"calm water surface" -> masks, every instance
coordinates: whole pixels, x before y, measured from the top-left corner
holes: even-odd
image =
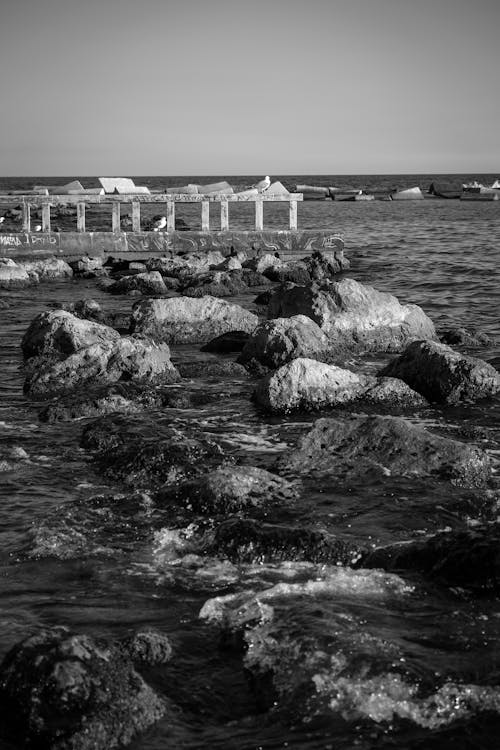
[[[475,597],[460,589],[448,589],[410,575],[406,579],[377,572],[313,566],[291,560],[284,565],[232,565],[223,560],[185,555],[178,520],[144,502],[94,499],[126,491],[100,477],[79,442],[85,421],[53,426],[39,423],[36,406],[23,398],[20,341],[33,316],[51,306],[93,296],[107,310],[130,310],[134,300],[107,296],[93,280],[46,283],[34,289],[2,293],[12,304],[1,311],[0,452],[21,445],[30,457],[21,467],[0,473],[0,657],[17,641],[44,625],[65,624],[79,632],[117,637],[143,626],[155,626],[171,636],[175,654],[169,666],[148,676],[157,689],[174,703],[174,714],[130,746],[147,750],[213,748],[223,750],[263,748],[497,748],[500,727],[500,602],[491,596]],[[478,355],[500,366],[499,288],[500,204],[429,200],[418,202],[305,203],[299,207],[299,226],[329,228],[344,233],[351,277],[423,307],[440,329],[452,324],[475,327],[495,340]],[[355,482],[306,480],[301,499],[293,509],[272,509],[266,520],[300,526],[311,525],[368,545],[408,539],[446,528],[461,528],[492,516],[492,503],[477,490],[457,490],[439,482],[376,478]],[[192,385],[215,395],[203,409],[150,411],[135,420],[145,435],[173,425],[193,428],[220,441],[229,455],[246,464],[268,467],[311,425],[317,415],[282,419],[264,419],[251,404],[249,381],[231,378],[222,381],[198,379]],[[218,623],[198,617],[201,609],[210,598],[234,592],[259,591],[284,581],[289,587],[269,599],[274,619],[251,630],[246,657],[221,645]],[[424,410],[411,417],[434,430],[479,444],[495,457],[500,449],[500,399],[468,407]],[[273,667],[278,693],[273,705],[264,705],[252,689],[244,668]],[[172,347],[173,361],[188,361],[201,357],[198,347]],[[373,372],[385,359],[363,358],[351,362],[354,369]],[[283,220],[271,207],[265,219],[272,227]],[[253,310],[253,294],[236,300]],[[312,580],[322,584],[311,594],[303,584]],[[398,186],[417,184],[409,175]],[[321,184],[318,177],[299,180]]]

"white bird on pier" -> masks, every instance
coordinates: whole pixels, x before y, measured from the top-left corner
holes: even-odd
[[[270,177],[266,176],[265,178],[254,185],[254,187],[258,189],[259,192],[264,192],[270,187],[271,183]]]
[[[153,231],[157,232],[162,230],[166,227],[167,223],[167,220],[165,216],[161,216],[159,219],[154,222],[153,227]]]
[[[2,224],[5,220],[5,216],[1,215],[3,216],[0,216],[0,224]]]
[[[36,232],[40,232],[42,230],[42,226],[41,224],[37,224],[36,226],[35,224],[34,231]]]

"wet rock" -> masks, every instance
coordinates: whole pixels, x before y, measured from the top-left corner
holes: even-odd
[[[204,274],[193,280],[191,284],[183,288],[183,295],[190,297],[202,297],[208,295],[215,297],[225,297],[238,295],[247,291],[247,286],[240,272],[236,271],[229,272],[213,271],[208,274]]]
[[[221,377],[247,377],[247,370],[241,364],[228,360],[210,360],[196,361],[188,363],[179,363],[176,365],[180,375],[184,378],[195,378],[202,377],[206,378]]]
[[[267,286],[271,283],[269,279],[265,276],[251,269],[247,268],[243,268],[241,274],[243,280],[248,287],[263,286]]]
[[[351,565],[360,558],[361,549],[353,544],[334,537],[326,532],[312,529],[269,524],[247,519],[230,519],[217,527],[212,538],[204,550],[207,554],[225,557],[234,562],[243,563],[261,563],[304,560],[309,562],[345,565]]]
[[[130,657],[134,663],[138,663],[144,665],[153,665],[164,664],[168,662],[172,655],[172,646],[168,637],[159,631],[152,629],[136,632],[133,636],[123,641],[121,645],[125,651]]]
[[[470,330],[460,327],[441,331],[440,335],[440,339],[442,343],[452,346],[475,347],[488,346],[493,343],[492,339],[486,334],[475,330]]]
[[[368,404],[375,404],[384,406],[404,408],[421,407],[428,405],[427,400],[421,395],[407,385],[404,381],[397,378],[387,377],[377,377],[362,395],[362,401]]]
[[[12,260],[7,258],[0,258],[0,289],[20,289],[32,286],[38,282],[38,277],[30,275],[25,268],[19,265]]]
[[[361,567],[374,567],[392,571],[408,571],[424,573],[434,580],[438,579],[448,585],[500,591],[500,524],[494,524],[473,529],[437,533],[432,536],[386,546],[370,551],[360,562]]]
[[[230,331],[215,338],[203,345],[199,350],[203,352],[225,353],[240,352],[244,347],[249,338],[249,334],[244,331]]]
[[[324,253],[320,251],[315,251],[309,256],[303,259],[303,263],[310,276],[311,280],[320,282],[326,280],[334,280],[339,273],[347,270],[351,267],[347,258]]]
[[[471,402],[492,396],[500,390],[500,374],[494,367],[480,359],[460,354],[446,345],[433,341],[417,341],[410,344],[400,356],[388,364],[379,374],[386,376],[398,377],[431,401],[440,403],[455,404],[461,402]]]
[[[107,291],[113,294],[129,294],[133,292],[138,292],[144,295],[162,295],[167,293],[168,289],[163,280],[161,274],[157,271],[153,271],[125,276],[114,282],[112,286],[108,287]]]
[[[70,396],[59,397],[45,406],[39,413],[40,421],[52,424],[56,422],[101,416],[117,412],[124,413],[135,413],[146,408],[143,404],[110,389],[96,389],[95,394],[89,394],[87,388],[83,391]]]
[[[258,467],[223,465],[206,474],[178,485],[174,490],[160,491],[157,496],[157,502],[165,504],[172,502],[179,503],[192,512],[202,514],[233,514],[255,510],[266,510],[272,506],[291,505],[298,497],[298,485]]]
[[[157,722],[167,711],[167,705],[144,681],[134,668],[131,660],[117,645],[85,635],[72,635],[64,628],[51,628],[26,639],[9,651],[0,667],[0,698],[3,708],[1,722],[4,735],[26,746],[56,750],[105,750],[122,747],[130,743],[135,736]]]
[[[339,351],[399,351],[412,340],[425,338],[436,339],[433,323],[417,305],[401,305],[397,299],[391,295],[382,293],[371,287],[362,285],[351,279],[346,279],[340,282],[326,282],[304,286],[285,286],[276,291],[269,302],[267,318],[288,317],[300,314],[306,315],[317,323],[330,340],[332,347]]]
[[[188,253],[171,257],[153,258],[148,260],[146,265],[149,271],[155,270],[160,272],[162,276],[168,276],[182,279],[186,279],[208,271],[210,268],[214,268],[224,262],[225,257],[220,251],[210,251],[205,253]]]
[[[286,265],[278,256],[267,253],[247,260],[242,264],[244,268],[247,268],[260,274],[265,275],[272,269],[277,272],[284,266]]]
[[[386,475],[417,477],[431,476],[451,481],[455,485],[467,487],[485,487],[491,477],[491,461],[485,452],[474,446],[436,435],[404,418],[391,416],[352,415],[348,417],[318,419],[311,430],[302,438],[297,447],[279,461],[281,469],[300,473],[309,472],[338,476],[342,474],[358,476],[374,471]]]
[[[92,425],[86,427],[82,436],[81,446],[95,452],[95,459],[99,469],[108,477],[121,481],[136,488],[142,486],[158,486],[178,482],[206,471],[209,466],[219,465],[224,459],[224,453],[217,443],[210,439],[203,437],[197,429],[180,430],[172,427],[164,428],[158,433],[153,427],[145,434],[141,435],[132,431],[133,425],[128,417],[115,416],[102,418]]]
[[[263,306],[267,307],[271,299],[275,293],[273,289],[269,289],[260,293],[254,300],[254,304],[259,306]]]
[[[136,339],[132,337],[124,337],[117,340],[94,344],[79,350],[62,361],[56,362],[31,374],[25,381],[24,391],[33,398],[43,399],[70,392],[86,386],[111,384],[120,380],[142,382],[176,382],[180,377],[170,358],[170,350],[167,344],[158,344],[146,339]]]
[[[88,278],[99,276],[108,271],[104,269],[104,259],[99,256],[94,257],[82,256],[81,258],[69,262],[69,264],[76,276],[82,276]]]
[[[44,281],[54,279],[58,279],[73,278],[73,271],[69,264],[63,260],[58,258],[50,258],[48,259],[33,261],[23,261],[22,265],[29,274],[34,272],[38,277],[40,281]]]
[[[105,315],[100,304],[96,300],[87,298],[76,301],[70,310],[75,316],[81,318],[81,319],[92,320],[96,322],[103,323],[105,319]]]
[[[60,310],[45,311],[34,318],[23,337],[21,346],[25,358],[42,355],[68,356],[91,344],[117,341],[120,337],[118,332],[112,328],[95,322],[79,318],[67,311]]]
[[[273,319],[260,323],[250,335],[237,361],[244,365],[256,361],[272,370],[298,358],[307,358],[322,361],[329,361],[331,348],[327,337],[315,322],[305,315],[297,315],[289,317]]]
[[[242,330],[249,333],[255,328],[258,322],[258,317],[241,307],[210,296],[206,296],[199,299],[184,297],[142,300],[135,304],[132,313],[132,331],[168,343],[203,343],[219,335],[235,330]]]
[[[219,271],[227,271],[242,270],[242,263],[237,257],[233,256],[228,256],[219,264],[214,267],[214,270]]]

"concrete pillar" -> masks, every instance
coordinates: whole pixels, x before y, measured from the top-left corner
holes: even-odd
[[[290,230],[297,230],[297,201],[289,201],[289,226]]]
[[[119,233],[121,230],[121,220],[120,203],[117,201],[112,203],[112,233]]]
[[[133,200],[132,205],[132,230],[135,232],[141,232],[141,207],[139,202]]]
[[[24,202],[22,208],[23,210],[22,227],[24,231],[29,233],[31,230],[31,217],[30,204]]]
[[[202,201],[201,216],[201,225],[202,231],[209,231],[210,228],[209,211],[210,206],[209,201]]]
[[[263,202],[261,197],[257,197],[255,201],[255,228],[258,232],[263,230]]]
[[[229,231],[229,204],[227,200],[221,200],[220,205],[220,227],[222,231]]]
[[[50,205],[51,204],[47,203],[42,205],[42,231],[50,233],[51,229],[50,212]]]
[[[77,232],[86,232],[85,220],[86,210],[86,206],[84,202],[80,202],[76,204],[77,212]]]
[[[168,201],[166,206],[167,210],[167,232],[171,232],[175,231],[175,201]]]

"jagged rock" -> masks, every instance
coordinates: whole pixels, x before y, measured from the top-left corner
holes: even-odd
[[[360,562],[360,566],[381,568],[391,571],[409,571],[423,573],[452,586],[477,588],[500,591],[500,524],[493,524],[477,528],[439,533],[435,535],[377,548],[368,552]]]
[[[58,258],[50,258],[46,259],[33,261],[23,261],[21,264],[29,274],[34,272],[38,277],[41,282],[50,279],[73,278],[73,271],[70,265],[63,260]]]
[[[111,384],[120,380],[142,382],[176,382],[180,377],[170,358],[170,349],[166,343],[157,344],[149,340],[124,337],[117,340],[92,344],[70,355],[66,359],[54,363],[31,374],[25,381],[24,391],[33,398],[42,399],[70,392],[86,386]]]
[[[288,317],[300,314],[306,315],[317,323],[330,340],[332,347],[339,351],[399,351],[412,340],[426,338],[432,339],[436,338],[435,330],[432,322],[417,305],[401,305],[394,296],[380,292],[371,287],[362,285],[351,279],[346,279],[340,282],[326,282],[304,286],[285,286],[276,291],[269,302],[267,318]]]
[[[132,313],[132,332],[152,337],[154,339],[171,343],[203,343],[221,334],[236,330],[242,330],[249,333],[255,328],[258,322],[257,316],[241,307],[210,296],[199,298],[178,297],[166,299],[152,299],[142,300],[135,304]]]
[[[187,509],[195,513],[208,514],[233,514],[241,512],[249,513],[254,509],[266,510],[273,505],[286,505],[295,501],[298,495],[298,485],[258,467],[223,465],[212,471],[194,479],[182,483],[173,489],[158,493],[156,501],[162,504],[176,503],[181,504]]]
[[[350,264],[347,258],[337,256],[333,257],[320,251],[315,251],[309,256],[304,258],[302,262],[309,274],[312,281],[322,281],[328,279],[333,280],[341,272],[350,269]]]
[[[77,317],[98,322],[103,323],[105,319],[105,315],[99,303],[95,299],[85,299],[79,300],[73,304],[70,310]]]
[[[219,271],[212,271],[207,274],[202,275],[193,279],[191,283],[183,288],[183,295],[191,297],[200,297],[208,295],[215,297],[223,297],[234,296],[247,291],[247,286],[240,271],[233,271],[229,272]]]
[[[161,275],[158,271],[149,271],[151,272],[139,273],[132,275],[128,275],[121,278],[108,287],[107,291],[113,294],[129,294],[133,292],[138,292],[145,295],[162,295],[167,293],[168,289]]]
[[[4,737],[12,738],[26,746],[55,750],[108,750],[129,744],[135,736],[157,722],[167,711],[167,705],[144,681],[123,649],[119,645],[92,638],[88,635],[72,634],[64,628],[50,628],[30,637],[15,646],[9,651],[0,667],[0,698],[2,705],[1,723]]]
[[[35,275],[30,275],[24,267],[19,265],[12,260],[7,258],[0,258],[0,288],[7,289],[20,289],[28,287],[38,283],[38,277]]]
[[[219,264],[214,267],[214,270],[219,271],[227,271],[242,270],[242,263],[237,257],[233,256],[228,256]]]
[[[294,359],[303,357],[320,361],[329,361],[331,348],[327,337],[315,322],[305,315],[297,315],[289,317],[273,319],[260,323],[250,335],[237,361],[244,365],[256,361],[268,368],[274,369]]]
[[[390,406],[391,407],[423,407],[429,404],[427,400],[420,394],[411,388],[403,381],[397,378],[387,377],[377,377],[362,395],[362,401],[367,403]]]
[[[67,356],[83,348],[95,343],[113,342],[120,338],[119,333],[112,328],[92,321],[81,319],[67,311],[60,310],[45,311],[34,318],[24,335],[22,341],[22,349],[25,358],[41,355]]]
[[[112,479],[121,481],[136,488],[143,486],[151,487],[178,482],[190,477],[200,474],[212,465],[218,465],[224,461],[224,452],[213,440],[201,437],[197,429],[182,431],[172,427],[157,433],[152,429],[147,436],[134,434],[130,416],[105,417],[86,427],[83,433],[81,446],[94,452],[99,470]]]
[[[271,284],[271,281],[265,276],[251,269],[247,268],[243,268],[241,274],[243,280],[248,287],[263,286],[267,286]]]
[[[269,253],[251,258],[243,262],[243,267],[264,275],[271,269],[278,271],[286,264],[276,255],[275,256]]]
[[[402,355],[390,362],[379,374],[400,378],[430,401],[451,404],[475,401],[482,398],[489,398],[500,390],[500,373],[491,365],[480,359],[460,354],[446,345],[433,341],[415,341],[406,348]]]
[[[133,636],[123,641],[121,645],[133,662],[143,665],[153,665],[164,664],[168,662],[172,655],[172,646],[169,639],[165,634],[153,629],[149,629],[142,631],[136,632]]]
[[[318,419],[311,430],[302,438],[297,447],[279,461],[280,468],[287,471],[338,475],[342,473],[357,476],[375,470],[383,474],[420,477],[431,476],[448,480],[457,486],[472,487],[485,487],[491,478],[491,461],[485,452],[474,446],[436,435],[404,418],[391,416],[352,415],[347,417]]]
[[[461,327],[440,331],[440,339],[442,343],[452,346],[476,347],[487,346],[491,345],[493,343],[491,338],[487,334],[473,330],[468,330]]]
[[[152,258],[147,261],[147,267],[149,271],[159,271],[162,276],[168,276],[176,278],[186,278],[197,275],[217,266],[224,262],[225,257],[220,251],[210,251],[205,253],[187,253],[183,255],[177,255],[170,257]]]
[[[361,554],[361,549],[355,545],[337,538],[323,531],[306,528],[267,524],[245,518],[227,520],[218,526],[204,548],[204,552],[211,555],[223,556],[234,562],[241,563],[274,563],[282,561],[295,561],[304,560],[315,563],[326,563],[334,565],[351,565],[358,560]]]
[[[104,259],[100,256],[92,257],[84,256],[76,260],[69,261],[69,264],[72,269],[74,274],[80,276],[85,276],[89,277],[102,274],[104,270]]]
[[[247,377],[247,370],[241,365],[230,360],[208,360],[202,360],[186,363],[178,363],[177,368],[182,378],[193,378],[202,377],[206,378],[217,377]]]
[[[244,347],[249,338],[249,334],[244,331],[230,331],[215,338],[200,347],[200,351],[204,352],[225,353],[240,352]]]

